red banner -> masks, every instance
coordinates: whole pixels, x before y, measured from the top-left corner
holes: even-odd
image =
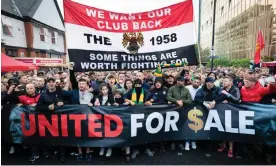
[[[139,13],[128,14],[124,13],[117,13],[96,8],[77,3],[70,0],[64,0],[64,21],[67,23],[75,24],[92,28],[98,30],[113,32],[134,32],[155,30],[159,29],[172,27],[180,25],[186,23],[193,22],[193,9],[192,0],[188,0],[180,3],[163,8],[147,12]]]

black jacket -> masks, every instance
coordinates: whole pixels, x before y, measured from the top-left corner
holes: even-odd
[[[64,100],[62,96],[62,90],[60,89],[55,90],[57,91],[51,92],[48,90],[44,93],[42,93],[40,97],[36,106],[36,110],[38,111],[42,111],[45,112],[50,111],[48,107],[49,105],[54,104],[56,109],[57,105],[57,103],[60,102],[64,102]]]
[[[234,79],[233,83],[234,81],[234,86],[238,87],[239,89],[243,88],[241,87],[245,85],[244,84],[243,79],[242,79],[238,77],[235,79]]]
[[[227,91],[229,94],[228,95],[222,94],[215,100],[217,103],[221,102],[225,100],[226,100],[231,103],[237,103],[235,104],[239,103],[241,98],[240,91],[237,87],[233,86],[232,86],[228,92],[227,90],[225,88],[221,89]]]
[[[112,105],[115,103],[114,98],[112,94],[109,94],[108,97],[108,99],[106,103],[105,104],[107,107],[108,103]],[[100,95],[97,97],[100,102],[100,105],[102,105],[103,97],[104,96]]]
[[[47,88],[46,90],[46,86],[41,87],[43,88],[36,88],[36,93],[39,94],[46,92]]]
[[[207,89],[206,85],[203,85],[202,88],[200,88],[197,92],[195,96],[195,102],[199,103],[203,103],[205,101],[211,101],[215,100],[220,96],[221,92],[220,88],[219,88],[215,86],[210,90]]]
[[[146,97],[146,101],[148,101],[152,99],[154,100],[154,103],[165,103],[167,102],[166,98],[168,89],[165,87],[163,87],[159,89],[155,88],[151,89]]]

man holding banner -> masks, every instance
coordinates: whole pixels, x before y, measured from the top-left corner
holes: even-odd
[[[169,104],[175,104],[181,107],[185,106],[187,104],[191,104],[193,100],[192,99],[191,95],[188,89],[184,86],[184,82],[185,80],[183,76],[179,76],[178,78],[177,76],[177,84],[168,89],[167,98]],[[182,151],[184,148],[183,144],[181,143],[180,142],[179,147]],[[175,143],[173,142],[171,146],[172,149],[175,149]]]
[[[64,105],[64,101],[62,91],[61,89],[57,89],[55,79],[52,77],[47,80],[47,91],[41,94],[36,106],[36,110],[43,111],[41,112],[48,113],[52,113],[59,108]],[[60,155],[59,153],[60,160],[61,162],[65,162],[65,148],[61,146],[59,149],[60,149]]]

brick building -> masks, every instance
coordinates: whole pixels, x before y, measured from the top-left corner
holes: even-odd
[[[66,55],[65,31],[63,19],[59,8],[56,0],[1,0],[1,16],[2,30],[1,51],[7,55],[13,57],[22,58],[26,57],[51,58],[59,58],[63,59],[63,62],[66,62],[65,53]]]

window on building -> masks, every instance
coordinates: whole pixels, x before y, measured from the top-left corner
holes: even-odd
[[[17,57],[17,50],[13,49],[5,49],[6,55],[7,55],[11,57]]]
[[[3,34],[9,36],[13,36],[13,29],[12,25],[11,20],[9,17],[3,16],[2,17],[2,30]]]
[[[42,27],[40,27],[40,39],[41,41],[45,41],[45,29]]]
[[[54,31],[51,31],[51,38],[52,44],[58,44],[58,33]]]
[[[40,40],[46,42],[48,42],[48,40],[49,36],[48,38],[49,34],[48,29],[43,27],[40,27]]]
[[[221,9],[221,15],[223,15],[224,10],[224,6],[222,6]]]

